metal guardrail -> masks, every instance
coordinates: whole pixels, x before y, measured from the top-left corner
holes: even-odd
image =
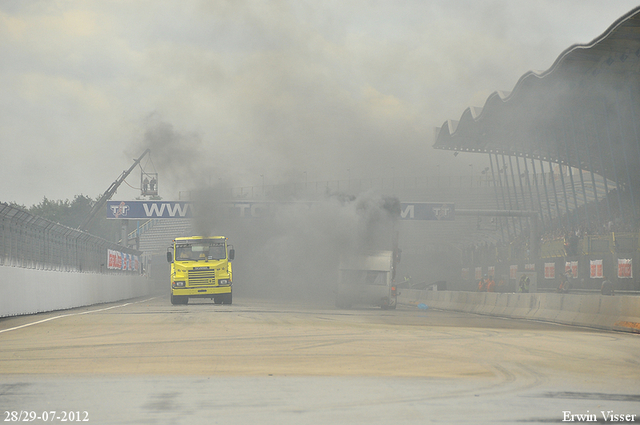
[[[135,255],[141,255],[138,251],[123,247],[98,237],[79,230],[70,228],[32,214],[4,203],[0,203],[0,266],[9,266],[36,269],[72,272],[96,272],[107,273],[108,249]]]
[[[128,240],[133,240],[140,236],[144,233],[148,231],[153,228],[153,227],[156,223],[156,219],[149,219],[141,225],[137,226],[137,228],[129,233],[128,236]],[[121,239],[120,242],[122,242]]]

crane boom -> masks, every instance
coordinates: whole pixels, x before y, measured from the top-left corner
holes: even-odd
[[[136,159],[131,167],[120,175],[116,181],[114,181],[101,197],[94,205],[90,213],[83,222],[78,228],[80,230],[86,231],[88,227],[91,222],[95,217],[98,211],[103,208],[107,201],[111,198],[118,188],[133,170],[150,151],[150,149],[146,149],[142,155],[137,159]]]

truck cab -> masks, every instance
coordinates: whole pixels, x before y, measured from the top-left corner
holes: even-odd
[[[176,238],[167,251],[167,260],[171,265],[170,277],[171,289],[171,304],[188,304],[189,298],[210,298],[217,304],[232,304],[232,266],[231,262],[234,258],[235,254],[233,247],[227,244],[227,238],[222,236],[211,237],[197,236]]]

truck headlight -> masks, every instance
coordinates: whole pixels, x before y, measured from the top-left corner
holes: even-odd
[[[219,285],[230,285],[231,283],[232,282],[228,279],[219,279],[218,282]]]
[[[173,283],[173,287],[178,288],[184,288],[185,286],[185,281],[176,281],[174,282]]]

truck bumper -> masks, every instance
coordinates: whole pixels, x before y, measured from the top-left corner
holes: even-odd
[[[172,295],[176,296],[199,297],[208,297],[213,295],[224,294],[229,294],[233,291],[231,286],[216,286],[214,287],[198,287],[176,288],[172,288]]]

